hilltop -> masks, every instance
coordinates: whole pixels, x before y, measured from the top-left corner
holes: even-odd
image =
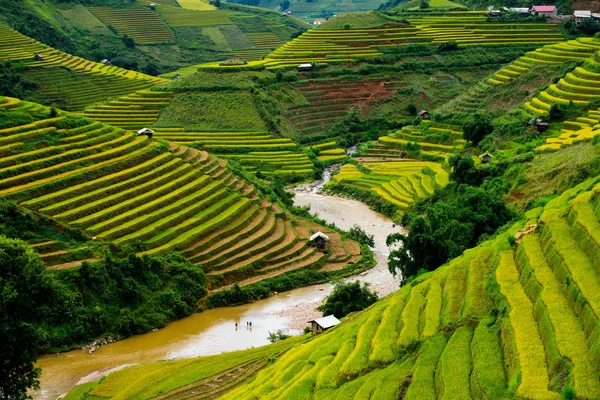
[[[265,10],[224,5],[218,10],[207,2],[189,2],[161,1],[151,10],[149,1],[124,2],[119,0],[74,2],[32,0],[28,2],[7,3],[0,11],[0,21],[25,34],[60,50],[95,61],[107,59],[114,65],[155,75],[192,64],[241,57],[255,60],[307,29],[307,25],[298,20]]]

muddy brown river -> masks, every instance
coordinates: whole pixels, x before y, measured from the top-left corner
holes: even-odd
[[[68,391],[76,384],[99,379],[108,371],[127,365],[173,359],[188,358],[250,348],[268,344],[267,335],[279,329],[287,333],[299,334],[306,325],[307,321],[321,315],[314,310],[332,290],[332,284],[322,284],[278,294],[264,300],[241,306],[208,310],[171,323],[158,331],[136,336],[101,347],[93,354],[80,350],[54,355],[44,355],[37,364],[42,367],[41,390],[33,394],[35,399],[55,399]],[[374,254],[378,265],[360,276],[347,279],[367,281],[382,297],[396,290],[399,284],[388,271],[386,261],[389,250],[385,244],[386,235],[401,230],[391,220],[371,210],[365,205],[357,201],[323,195],[313,192],[301,192],[296,194],[296,205],[311,205],[311,212],[316,212],[320,218],[336,224],[339,228],[348,229],[356,223],[375,238]],[[245,327],[248,321],[252,322],[252,330]],[[239,324],[236,331],[235,322]]]

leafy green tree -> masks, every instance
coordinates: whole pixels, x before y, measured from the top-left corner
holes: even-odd
[[[386,243],[390,246],[400,242],[401,247],[390,252],[388,266],[393,275],[400,274],[404,280],[418,274],[420,270],[431,271],[458,256],[465,250],[475,246],[482,236],[493,234],[497,229],[511,220],[513,214],[502,198],[504,187],[495,179],[479,187],[452,184],[438,192],[435,199],[427,205],[422,213],[413,212],[405,215],[403,222],[411,227],[408,235],[398,233],[388,236]]]
[[[416,115],[417,111],[417,108],[415,104],[414,103],[410,103],[406,106],[405,110],[411,115]]]
[[[334,314],[337,318],[341,318],[353,312],[362,310],[370,306],[378,300],[378,296],[376,292],[370,291],[368,282],[362,284],[358,281],[347,283],[340,281],[335,284],[334,289],[323,304],[317,308],[324,316]]]
[[[128,36],[129,35],[124,35],[122,39],[123,42],[125,46],[132,49],[136,47],[134,39]]]
[[[563,110],[560,106],[556,104],[552,104],[550,109],[548,113],[548,119],[551,121],[555,121],[560,120],[562,119],[564,115],[564,111]]]
[[[42,339],[44,333],[35,325],[47,304],[54,299],[54,282],[44,274],[45,266],[36,253],[23,241],[0,236],[0,394],[0,398],[7,399],[27,399],[27,389],[34,388],[39,388],[38,378],[40,374],[40,369],[33,366],[38,357],[38,346]]]
[[[374,241],[374,235],[370,235],[365,232],[360,226],[355,224],[350,228],[349,233],[350,238],[359,242],[360,243],[365,244],[373,248],[375,244]]]
[[[481,114],[477,114],[474,116],[474,120],[466,124],[463,128],[463,136],[465,140],[470,141],[476,146],[488,135],[492,133],[494,128],[489,118]]]

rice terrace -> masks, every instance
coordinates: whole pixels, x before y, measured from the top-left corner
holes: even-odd
[[[515,2],[455,0],[0,0],[0,399],[244,399],[327,400],[600,399],[600,1]]]

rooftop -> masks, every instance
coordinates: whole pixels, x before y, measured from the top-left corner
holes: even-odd
[[[572,14],[576,17],[591,18],[591,11],[587,10],[575,10]]]
[[[557,8],[554,6],[533,6],[533,8],[531,8],[535,11],[542,12],[552,12]]]
[[[309,321],[307,322],[311,323],[314,322],[316,323],[324,329],[326,329],[334,326],[342,322],[333,315],[329,315],[324,317]]]
[[[329,240],[329,237],[323,233],[319,231],[312,235],[309,239],[309,241],[312,241],[319,237],[320,237],[326,240]]]

